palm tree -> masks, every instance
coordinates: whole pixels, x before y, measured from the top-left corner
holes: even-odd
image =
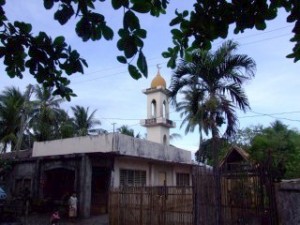
[[[65,110],[61,109],[60,109],[57,115],[55,127],[55,132],[57,135],[56,139],[57,138],[61,138],[60,139],[64,138],[68,138],[76,136],[75,135],[75,128],[73,120],[73,118],[71,118]]]
[[[128,125],[122,125],[122,126],[117,129],[117,130],[119,133],[133,137],[135,136],[134,134],[134,130],[128,127]]]
[[[14,150],[17,152],[17,156],[18,158],[18,153],[21,148],[22,147],[27,148],[31,148],[30,137],[30,132],[25,132],[29,130],[29,117],[32,113],[32,103],[30,100],[33,90],[33,85],[29,84],[26,88],[26,90],[23,96],[24,100],[23,104],[21,108],[21,113],[20,128],[17,134],[17,140],[16,145]],[[27,143],[25,144],[23,139],[24,136]],[[27,141],[25,137],[29,137],[29,139]],[[23,147],[22,145],[23,143]]]
[[[89,112],[89,107],[85,108],[81,106],[77,105],[75,107],[71,107],[72,110],[74,115],[73,120],[74,125],[76,133],[74,133],[78,136],[84,136],[88,135],[88,131],[94,127],[96,125],[101,125],[101,123],[99,120],[95,119],[95,114],[97,110],[94,110],[90,115]]]
[[[203,129],[207,135],[207,131],[208,132],[205,126],[204,121],[203,119],[199,119],[199,118],[203,118],[203,114],[202,109],[200,104],[203,99],[203,92],[199,92],[198,90],[194,88],[189,87],[185,90],[182,90],[183,100],[177,103],[176,108],[177,111],[180,112],[180,116],[184,118],[180,126],[181,129],[186,123],[185,135],[186,134],[190,132],[194,132],[195,129],[197,125],[199,126],[199,130],[200,138],[199,143],[202,143],[203,138],[202,131]]]
[[[6,152],[9,144],[13,150],[17,142],[17,135],[20,130],[20,127],[22,111],[21,111],[25,100],[23,95],[19,89],[15,87],[7,87],[0,96],[0,141],[2,145],[1,152]]]
[[[36,85],[34,88],[34,91],[36,99],[33,103],[34,105],[34,111],[33,116],[31,120],[31,124],[33,131],[34,136],[37,141],[41,141],[52,140],[57,138],[58,134],[56,133],[57,129],[56,129],[59,116],[61,112],[60,105],[63,101],[61,97],[53,96],[53,88]]]
[[[232,41],[227,41],[218,49],[214,53],[209,51],[200,50],[192,51],[191,60],[186,60],[182,59],[179,64],[172,77],[170,88],[171,92],[171,99],[177,106],[177,110],[182,111],[181,115],[186,116],[183,123],[187,123],[186,132],[193,131],[195,126],[199,124],[200,137],[203,129],[207,133],[210,131],[213,138],[220,137],[219,128],[225,124],[226,128],[223,136],[228,137],[235,133],[237,129],[237,118],[235,108],[237,107],[243,111],[245,111],[250,108],[248,99],[241,85],[254,76],[256,66],[254,61],[246,55],[235,54],[238,44]],[[177,103],[176,96],[183,93],[184,101]]]
[[[191,55],[191,60],[181,60],[172,77],[170,88],[172,101],[176,104],[177,102],[177,95],[183,94],[186,102],[177,104],[178,110],[183,111],[183,115],[186,115],[186,121],[189,127],[187,130],[192,131],[195,125],[199,125],[200,137],[203,129],[211,132],[212,140],[212,150],[214,173],[216,183],[214,192],[216,197],[216,214],[217,224],[221,224],[221,191],[220,176],[218,168],[218,139],[220,139],[220,127],[225,126],[224,137],[228,137],[235,133],[237,129],[237,118],[235,108],[237,107],[243,111],[245,111],[250,108],[248,99],[241,85],[247,80],[253,77],[256,67],[255,63],[248,55],[235,54],[238,44],[232,41],[227,41],[221,45],[221,47],[214,52],[201,50],[195,50]]]

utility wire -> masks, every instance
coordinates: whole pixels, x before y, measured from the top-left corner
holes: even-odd
[[[297,120],[286,118],[275,117],[274,115],[292,114],[300,113],[300,111],[291,111],[287,112],[269,113],[261,113],[253,111],[250,112],[254,113],[259,115],[254,115],[238,117],[238,118],[242,119],[244,118],[259,117],[268,116],[277,119],[284,119],[292,121],[300,122],[300,120]],[[142,119],[133,118],[129,118],[111,117],[109,118],[103,117],[99,119],[102,120],[100,119],[109,120],[114,120],[129,121],[140,120]],[[171,120],[173,121],[177,121],[179,122],[184,120]],[[162,117],[155,117],[156,119]],[[170,112],[170,114],[176,112],[174,111],[175,112]]]
[[[122,74],[126,74],[128,73],[127,69],[126,71],[123,71],[111,74],[101,76],[91,79],[85,79],[84,81],[80,81],[76,82],[72,81],[72,84],[81,84],[83,83],[92,81],[101,79],[114,76]],[[157,65],[157,64],[152,64],[147,67],[153,67]],[[166,64],[167,62],[167,61],[165,62],[160,62],[159,64]]]
[[[251,38],[255,36],[258,36],[273,32],[291,27],[292,27],[292,25],[288,25],[288,26],[281,27],[273,29],[268,31],[262,32],[256,34],[250,35],[243,37],[239,37],[233,39],[235,40]],[[293,34],[291,33],[288,33],[280,35],[271,37],[270,37],[255,41],[242,44],[241,45],[241,46],[245,45],[249,45],[258,43],[274,39],[276,39]],[[112,67],[100,70],[90,72],[83,75],[80,75],[72,78],[76,79],[81,78],[83,77],[81,76],[85,76],[98,73],[100,72],[104,72],[120,68],[124,68],[124,66],[119,66],[115,67]],[[127,69],[126,71],[119,72],[107,75],[102,76],[92,79],[83,81],[83,82],[87,82],[105,78],[122,74],[127,73],[128,73]],[[155,57],[148,59],[148,61],[151,61],[159,58],[161,57]],[[165,64],[168,62],[166,61],[165,62],[161,62],[158,64]],[[149,65],[149,67],[156,66],[156,64],[151,64],[153,65]],[[218,43],[215,45],[221,45],[222,42]],[[77,82],[72,82],[72,84],[77,84]]]

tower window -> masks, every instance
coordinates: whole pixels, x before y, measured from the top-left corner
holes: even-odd
[[[163,118],[164,118],[168,117],[166,115],[166,102],[164,100],[163,105]]]
[[[152,100],[151,105],[151,117],[154,118],[156,117],[156,101],[154,100]]]
[[[167,144],[167,138],[165,134],[163,137],[163,144]]]

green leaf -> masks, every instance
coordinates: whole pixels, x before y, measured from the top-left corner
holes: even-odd
[[[255,26],[257,30],[265,30],[266,28],[266,23],[264,22],[262,23],[256,23]]]
[[[120,30],[119,28],[118,34],[120,37],[129,36],[130,32],[129,34],[129,31],[121,28]]]
[[[137,52],[137,43],[136,45],[135,40],[133,37],[129,37],[125,39],[124,40],[124,53],[126,58],[130,58],[134,56]]]
[[[136,3],[130,8],[133,10],[140,13],[148,13],[151,9],[151,4],[147,2],[138,2],[140,3]]]
[[[78,36],[82,38],[83,42],[84,41],[90,40],[89,39],[91,35],[91,28],[89,22],[86,18],[87,17],[82,17],[80,21],[77,23],[76,28],[77,29],[75,29]]]
[[[53,43],[55,45],[61,45],[65,42],[65,38],[63,36],[60,36],[56,37]]]
[[[53,7],[54,3],[54,1],[52,0],[44,0],[44,7],[47,9],[51,9]]]
[[[187,17],[189,14],[190,13],[186,10],[184,10],[182,14],[184,16],[182,17]]]
[[[127,63],[127,59],[123,56],[117,56],[117,60],[121,63],[126,64]]]
[[[182,17],[179,16],[171,20],[172,21],[168,24],[171,26],[177,25],[178,24],[182,21]]]
[[[114,35],[113,31],[110,27],[106,26],[105,25],[102,29],[102,33],[104,38],[107,40],[111,40],[113,39],[113,35]]]
[[[147,31],[143,29],[139,29],[135,31],[134,30],[134,34],[140,37],[141,38],[145,39],[147,35]]]
[[[289,54],[285,57],[290,58],[294,58],[295,56],[295,54],[293,53]]]
[[[61,25],[63,25],[74,15],[74,11],[72,6],[71,5],[69,6],[65,4],[63,4],[62,7],[62,9],[55,12],[54,17],[55,20],[58,20]]]
[[[142,51],[140,51],[137,62],[138,69],[140,70],[145,77],[147,77],[148,73],[148,71],[147,62],[145,57]]]
[[[5,55],[6,51],[6,48],[2,46],[0,48],[0,58],[1,58]]]
[[[130,64],[128,66],[128,70],[132,78],[136,79],[136,80],[142,77],[141,73],[138,71],[136,67]]]
[[[173,38],[177,39],[181,39],[183,36],[182,32],[178,29],[172,29],[171,32],[173,34]]]
[[[168,58],[172,56],[171,55],[169,52],[163,52],[162,55],[164,58]]]
[[[118,40],[117,45],[118,50],[123,51],[125,47],[125,45],[124,38],[122,38]]]
[[[134,38],[136,46],[139,46],[137,47],[142,48],[144,46],[144,42],[142,41],[143,40],[138,37],[136,35]]]
[[[15,27],[19,28],[21,32],[28,33],[30,33],[32,30],[32,25],[27,23],[16,21],[15,20],[14,25]]]
[[[255,26],[257,30],[262,30],[266,29],[266,25],[265,21],[261,20],[257,20],[256,22],[255,20]]]
[[[85,67],[88,67],[88,65],[85,59],[81,58],[80,59],[82,63]]]
[[[122,4],[121,6],[121,1],[117,0],[112,0],[112,7],[116,10],[120,8],[121,8]]]
[[[125,29],[126,29],[130,28],[131,30],[140,29],[140,25],[138,17],[130,10],[128,10],[125,14],[123,20],[123,25]]]

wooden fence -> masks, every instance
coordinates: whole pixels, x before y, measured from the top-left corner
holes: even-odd
[[[190,225],[194,224],[193,207],[193,192],[192,187],[169,187],[164,186],[160,187],[124,187],[110,190],[109,209],[109,217],[110,225]]]
[[[112,189],[109,196],[109,219],[110,225],[217,225],[234,225],[238,224],[267,225],[277,225],[276,212],[276,207],[272,182],[272,176],[263,168],[252,168],[244,170],[240,170],[220,171],[220,177],[217,179],[211,167],[195,167],[193,170],[193,187],[172,187],[168,186],[156,187],[127,187]],[[218,201],[216,189],[219,185],[220,197]]]

